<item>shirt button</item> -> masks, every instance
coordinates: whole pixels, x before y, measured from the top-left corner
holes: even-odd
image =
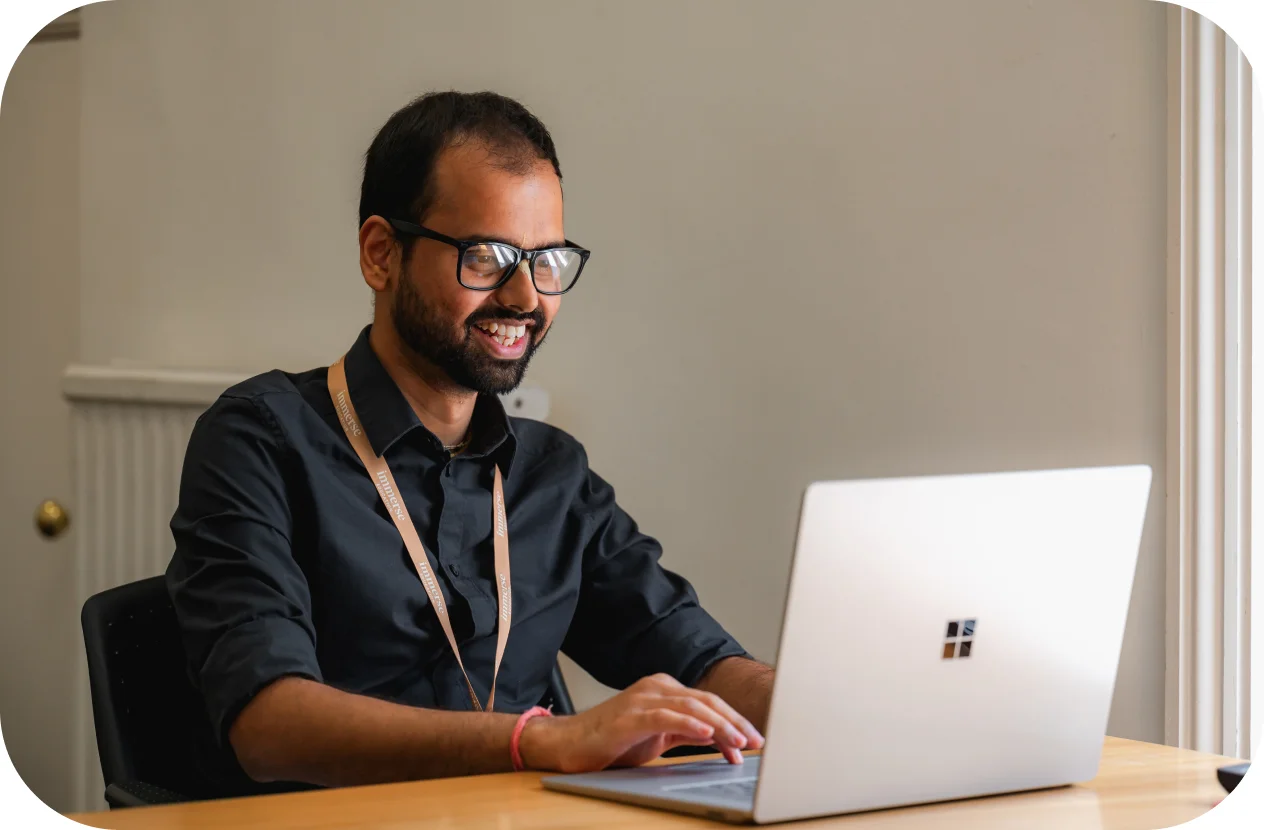
[[[448,566],[450,573],[454,576],[459,576],[460,570],[458,566],[454,564]]]

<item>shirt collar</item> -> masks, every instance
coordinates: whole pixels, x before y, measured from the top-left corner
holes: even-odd
[[[365,432],[375,453],[380,456],[407,434],[415,429],[424,434],[424,445],[444,459],[447,455],[440,440],[424,426],[371,347],[369,340],[370,326],[366,326],[346,355],[345,368],[349,393]],[[479,395],[471,421],[471,444],[464,455],[471,457],[492,457],[501,467],[503,475],[508,477],[516,451],[517,439],[503,404],[496,395]]]
[[[490,457],[500,466],[503,476],[508,479],[516,452],[518,440],[502,402],[499,397],[492,395],[480,395],[477,400],[471,423],[471,444],[465,453],[470,457]]]

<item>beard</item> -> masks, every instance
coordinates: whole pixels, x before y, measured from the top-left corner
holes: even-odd
[[[411,280],[406,275],[399,281],[392,308],[392,322],[402,342],[420,356],[442,371],[457,386],[485,395],[501,395],[512,391],[520,385],[533,355],[543,343],[544,335],[534,340],[536,332],[543,332],[545,321],[543,313],[539,309],[527,314],[517,314],[497,308],[479,309],[465,319],[461,335],[452,331],[450,322],[440,318],[422,298]],[[503,320],[532,321],[535,325],[530,329],[525,351],[521,357],[510,360],[498,358],[488,353],[474,340],[473,327],[480,320]]]

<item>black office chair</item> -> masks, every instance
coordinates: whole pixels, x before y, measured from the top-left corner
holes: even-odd
[[[106,790],[105,799],[113,807],[170,803],[214,797],[192,762],[196,750],[214,740],[201,698],[186,676],[185,656],[173,608],[162,577],[153,577],[105,591],[87,599],[81,614],[97,743]]]

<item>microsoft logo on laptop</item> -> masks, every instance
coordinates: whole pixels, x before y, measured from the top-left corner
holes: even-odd
[[[970,657],[971,653],[976,620],[972,619],[948,621],[942,655],[942,659],[966,658]]]

